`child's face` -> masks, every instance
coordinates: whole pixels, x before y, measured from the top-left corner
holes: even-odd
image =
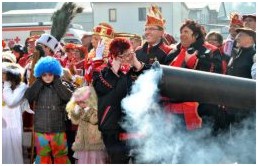
[[[54,78],[54,75],[50,73],[45,73],[42,75],[42,79],[45,83],[49,83],[53,82]]]
[[[77,104],[82,108],[86,108],[87,106],[86,102],[84,101],[78,101]]]

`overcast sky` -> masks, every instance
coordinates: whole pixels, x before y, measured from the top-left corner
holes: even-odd
[[[185,2],[187,6],[191,8],[191,7],[200,8],[198,7],[203,7],[207,5],[208,5],[210,9],[214,9],[218,11],[219,9],[220,3],[222,2]]]

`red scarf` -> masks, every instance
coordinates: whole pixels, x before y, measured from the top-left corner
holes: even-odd
[[[173,103],[169,104],[166,106],[169,111],[176,114],[184,114],[184,117],[187,129],[189,130],[193,130],[201,127],[202,121],[198,114],[198,102],[184,102],[182,103]],[[183,63],[184,63],[186,48],[182,47],[181,46],[181,50],[177,57],[171,62],[170,66],[181,67],[182,67]]]

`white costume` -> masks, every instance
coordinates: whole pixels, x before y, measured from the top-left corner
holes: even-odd
[[[20,83],[13,91],[11,88],[11,83],[7,81],[5,81],[3,85],[2,104],[2,163],[5,164],[23,164],[22,145],[22,111],[24,111],[25,110],[21,108],[24,104],[28,106],[28,104],[27,100],[24,100],[23,97],[27,87],[24,83]]]

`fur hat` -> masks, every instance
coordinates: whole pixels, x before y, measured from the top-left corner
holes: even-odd
[[[23,75],[24,71],[24,70],[20,65],[15,63],[3,62],[2,65],[2,72],[5,73],[9,72],[10,73],[14,75]]]
[[[71,101],[70,99],[69,104],[70,102],[74,102],[77,103],[75,102],[85,101],[86,105],[91,108],[97,109],[97,96],[95,90],[92,86],[86,86],[76,89],[72,96]]]
[[[15,55],[10,51],[6,51],[2,53],[2,58],[3,62],[5,60],[7,60],[12,63],[16,63],[17,60],[16,59]]]
[[[35,65],[34,72],[34,76],[37,77],[41,77],[42,75],[42,74],[46,73],[50,73],[57,76],[61,76],[63,71],[62,72],[62,67],[60,63],[57,59],[53,58],[54,57],[46,56],[48,57],[43,57],[39,59],[39,60]]]
[[[36,44],[42,44],[50,48],[54,53],[55,54],[58,50],[59,43],[57,39],[53,36],[49,34],[42,34],[40,38],[37,40],[36,39]]]

